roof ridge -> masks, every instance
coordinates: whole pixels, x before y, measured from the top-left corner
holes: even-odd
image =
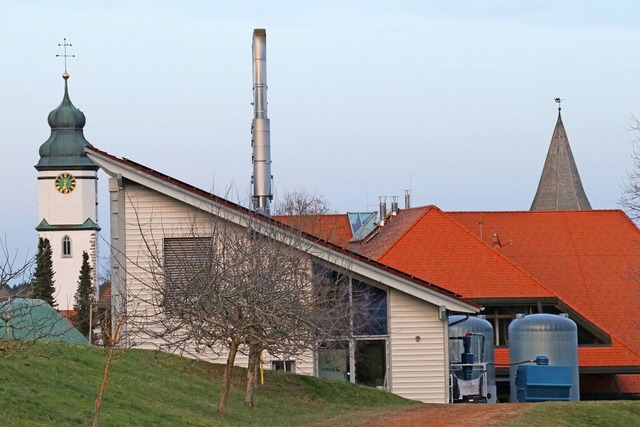
[[[211,193],[150,168],[142,164],[123,157],[118,157],[94,147],[86,147],[87,150],[114,162],[120,165],[159,180],[165,184],[177,187],[182,190],[228,207],[238,212],[280,228],[289,232],[299,232],[304,239],[322,246],[329,250],[342,254],[354,260],[369,264],[370,266],[379,270],[390,272],[398,278],[411,281],[427,290],[455,300],[465,305],[479,307],[477,304],[457,293],[436,284],[402,271],[340,245],[298,229],[276,219],[262,215],[250,209]]]
[[[527,210],[488,210],[484,211],[480,210],[474,210],[468,211],[460,210],[442,211],[448,214],[461,214],[484,213],[499,213],[522,214],[531,214],[548,215],[566,213],[577,213],[585,215],[590,214],[601,214],[607,212],[617,212],[626,213],[621,208],[606,208],[604,209],[595,209],[585,210],[575,209],[553,210],[539,210],[535,211]]]
[[[621,339],[616,336],[611,334],[611,332],[609,332],[609,336],[610,336],[612,340],[615,339],[619,345],[623,347],[633,354],[640,358],[640,353],[632,349],[624,343]]]
[[[557,294],[547,287],[543,285],[540,281],[508,258],[500,252],[494,249],[492,246],[485,242],[465,227],[455,220],[449,216],[446,212],[440,211],[446,218],[463,231],[479,242],[509,264],[529,278],[539,286],[551,294],[558,298],[558,300],[566,304],[565,301],[560,299]]]
[[[416,218],[411,226],[406,229],[404,233],[400,234],[393,243],[387,247],[385,251],[380,254],[376,259],[381,259],[395,247],[399,243],[403,236],[408,235],[409,231],[413,229],[430,211],[434,209],[442,212],[437,206],[433,205],[429,205],[420,208],[425,209],[423,213]],[[418,210],[417,206],[416,208],[411,208]]]
[[[587,300],[589,305],[590,312],[594,312],[596,311],[591,300],[591,295],[588,294],[589,289],[586,285],[586,281],[583,264],[580,259],[577,255],[577,250],[575,237],[572,229],[565,213],[563,213],[562,218],[565,224],[566,229],[571,242],[571,246],[574,252],[576,261],[579,267],[580,277],[580,285],[582,289],[588,296]],[[584,313],[580,313],[584,316]]]

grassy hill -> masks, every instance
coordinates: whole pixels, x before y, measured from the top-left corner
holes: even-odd
[[[244,369],[235,369],[228,410],[224,415],[216,413],[222,365],[205,363],[144,350],[131,350],[114,362],[106,391],[101,418],[101,426],[263,426],[311,425],[324,426],[347,425],[387,426],[392,425],[458,425],[462,419],[466,425],[514,425],[542,426],[553,425],[579,426],[602,425],[640,425],[640,401],[544,403],[540,404],[492,405],[422,405],[379,390],[346,383],[278,372],[266,372],[265,383],[258,391],[254,409],[243,406]],[[57,343],[39,343],[19,350],[0,352],[0,426],[91,426],[94,403],[102,379],[105,350],[84,346],[78,347]]]
[[[351,384],[277,372],[266,372],[265,383],[257,392],[255,408],[245,408],[243,392],[245,371],[239,368],[235,371],[227,414],[216,414],[222,366],[141,350],[131,350],[113,363],[101,414],[101,425],[112,426],[191,425],[195,426],[304,425],[330,425],[350,423],[378,413],[386,412],[416,404],[392,394]],[[104,350],[90,347],[78,347],[57,343],[39,343],[21,350],[0,353],[0,419],[3,426],[41,426],[91,425],[94,403],[102,378],[105,355]]]

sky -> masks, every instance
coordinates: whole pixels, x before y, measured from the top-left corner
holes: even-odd
[[[86,115],[85,137],[94,146],[116,156],[127,158],[245,205],[250,191],[251,164],[250,129],[252,114],[251,40],[254,27],[267,29],[268,108],[270,121],[275,199],[289,190],[322,195],[336,212],[377,210],[378,195],[399,196],[402,208],[404,191],[410,188],[413,206],[435,204],[444,210],[528,210],[533,199],[557,116],[556,97],[562,98],[562,117],[587,195],[594,209],[616,209],[637,134],[630,129],[640,113],[638,90],[640,77],[640,1],[546,1],[522,2],[489,0],[427,1],[117,1],[102,2],[38,0],[25,2],[0,0],[0,38],[2,42],[0,109],[1,143],[0,238],[11,254],[34,254],[37,246],[37,151],[50,135],[46,116],[62,101],[64,64],[58,43],[70,42],[68,67],[70,100]],[[107,175],[100,173],[99,221],[108,239]]]

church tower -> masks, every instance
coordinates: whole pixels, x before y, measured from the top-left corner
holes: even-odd
[[[590,210],[591,207],[583,187],[562,120],[560,105],[557,120],[539,183],[532,205],[530,210]],[[557,98],[556,101],[559,105],[561,100]]]
[[[51,134],[48,140],[41,145],[39,150],[40,158],[35,168],[38,172],[38,213],[39,223],[36,228],[39,237],[48,238],[51,244],[54,276],[56,292],[55,297],[59,310],[72,310],[80,272],[83,251],[88,252],[95,286],[97,277],[97,234],[100,229],[97,223],[97,166],[85,155],[85,147],[92,145],[84,138],[85,115],[71,103],[68,92],[68,82],[69,76],[65,71],[63,75],[64,83],[64,94],[61,104],[48,114],[48,122],[51,128]]]

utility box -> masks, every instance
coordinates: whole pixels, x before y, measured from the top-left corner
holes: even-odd
[[[518,366],[516,377],[517,397],[518,402],[566,401],[569,401],[571,396],[572,376],[572,370],[570,366],[528,365]]]

